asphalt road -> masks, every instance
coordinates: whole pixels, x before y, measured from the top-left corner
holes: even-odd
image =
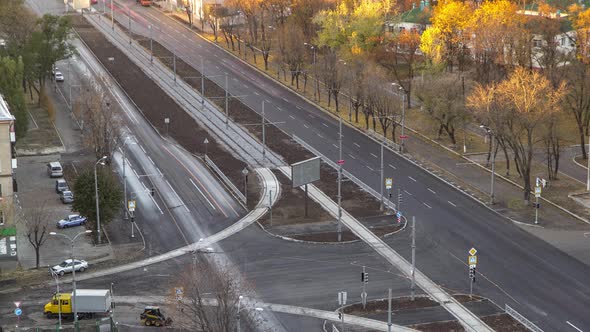
[[[468,249],[474,246],[479,250],[478,280],[489,279],[489,286],[477,289],[501,305],[507,303],[544,328],[551,330],[570,330],[567,320],[582,329],[590,329],[590,321],[584,308],[590,303],[590,289],[585,283],[584,277],[589,271],[588,267],[518,228],[476,202],[392,152],[385,151],[385,175],[394,177],[394,188],[404,190],[405,215],[415,215],[419,223],[418,236],[419,246],[427,245],[418,255],[418,266],[438,283],[465,291],[468,287],[466,261]],[[137,6],[131,1],[120,1],[132,8],[134,32],[146,33],[149,23],[155,27],[154,38],[167,47],[173,48],[186,61],[199,69],[200,57],[204,58],[207,75],[223,87],[223,74],[228,73],[230,78],[229,89],[232,94],[244,96],[241,100],[255,110],[260,111],[262,101],[267,101],[265,110],[270,122],[286,122],[280,126],[285,132],[297,135],[332,160],[337,160],[337,121],[319,111],[315,107],[220,49],[196,36],[174,20],[163,15],[156,9]],[[344,143],[345,169],[375,189],[379,191],[379,145],[353,129],[344,128]],[[118,13],[117,18],[126,25],[127,17]]]

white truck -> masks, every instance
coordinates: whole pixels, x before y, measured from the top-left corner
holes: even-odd
[[[111,309],[111,295],[110,290],[100,289],[77,289],[75,298],[74,300],[79,318],[90,318],[96,315],[104,315],[109,313]],[[49,318],[58,316],[61,311],[61,316],[68,317],[73,316],[73,304],[71,299],[74,298],[73,293],[59,293],[54,295],[51,301],[45,305],[44,310],[45,315]]]

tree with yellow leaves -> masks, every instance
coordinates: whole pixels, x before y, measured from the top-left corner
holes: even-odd
[[[458,65],[461,69],[466,58],[468,35],[465,33],[469,23],[470,18],[473,12],[472,8],[468,3],[454,0],[443,0],[434,8],[431,20],[432,25],[424,31],[422,35],[420,48],[433,62],[444,63],[451,72],[454,65]]]
[[[474,10],[473,14],[468,22],[467,29],[471,37],[471,48],[475,62],[476,76],[479,82],[483,83],[495,81],[505,78],[506,74],[506,67],[511,65],[508,55],[510,49],[509,45],[513,44],[516,37],[516,32],[522,30],[524,22],[521,15],[517,14],[518,7],[512,2],[504,0],[485,2],[480,6]]]
[[[468,97],[467,104],[473,111],[476,117],[491,129],[495,135],[501,135],[513,154],[517,170],[523,179],[524,193],[524,200],[528,202],[530,198],[531,184],[531,166],[534,148],[539,130],[545,121],[552,119],[554,114],[560,111],[565,91],[565,85],[561,84],[557,89],[553,88],[551,82],[537,72],[532,72],[522,68],[517,68],[507,79],[499,83],[493,83],[487,86],[478,85]]]

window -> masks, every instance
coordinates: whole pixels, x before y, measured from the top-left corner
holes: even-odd
[[[542,46],[542,41],[538,39],[534,39],[533,42],[533,47],[537,47],[538,48]]]

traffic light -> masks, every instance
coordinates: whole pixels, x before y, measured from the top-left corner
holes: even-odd
[[[155,194],[155,188],[152,187],[150,190],[151,197],[152,196],[156,195]]]
[[[361,272],[361,282],[368,283],[368,272]]]
[[[338,319],[341,320],[342,320],[342,313],[340,312],[338,312]]]

